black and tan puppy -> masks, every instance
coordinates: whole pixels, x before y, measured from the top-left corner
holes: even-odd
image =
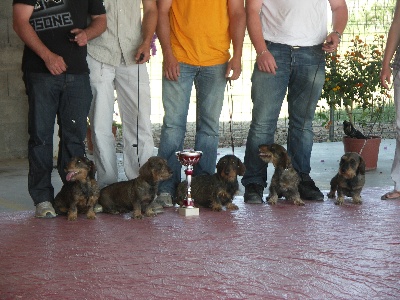
[[[301,200],[298,187],[300,180],[299,176],[292,166],[290,157],[288,155],[286,149],[282,146],[274,143],[269,145],[264,144],[259,146],[259,156],[264,162],[273,164],[275,169],[271,181],[269,189],[268,203],[272,205],[276,204],[278,199],[282,196],[289,200],[293,201],[295,205],[301,206],[305,203]]]
[[[209,175],[201,175],[193,177],[191,184],[191,195],[194,200],[195,207],[206,207],[210,208],[214,211],[221,211],[224,205],[228,210],[237,210],[238,206],[232,203],[233,199],[239,188],[237,176],[242,176],[245,171],[245,167],[240,159],[233,155],[224,155],[218,162],[216,168],[217,170],[215,174]],[[179,184],[177,191],[177,203],[181,206],[187,194],[187,182],[185,180]]]
[[[95,219],[95,213],[93,209],[98,200],[100,191],[95,177],[96,168],[93,162],[87,158],[83,157],[74,157],[68,164],[66,170],[67,174],[66,179],[68,182],[63,185],[60,191],[55,198],[54,207],[57,214],[68,214],[68,220],[73,221],[77,219],[77,213],[86,213],[87,219]]]
[[[338,173],[332,178],[330,183],[331,187],[330,191],[327,196],[330,198],[335,198],[336,190],[338,196],[335,204],[340,205],[344,204],[344,196],[352,197],[352,202],[355,204],[362,204],[361,193],[362,189],[365,183],[365,163],[362,157],[358,153],[352,152],[347,152],[342,156],[340,161]]]
[[[151,207],[151,204],[157,195],[158,183],[171,177],[172,175],[172,170],[168,167],[166,159],[154,156],[149,158],[147,162],[139,169],[139,176],[134,179],[126,181],[114,183],[102,189],[100,193],[99,202],[103,208],[103,212],[115,214],[122,213],[126,213],[132,211],[132,218],[139,219],[143,218],[142,212],[148,217],[155,216],[156,214]]]

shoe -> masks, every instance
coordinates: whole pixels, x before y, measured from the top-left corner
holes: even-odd
[[[394,191],[389,192],[385,194],[381,197],[381,200],[400,200],[400,191],[392,190]]]
[[[39,203],[36,206],[35,217],[40,218],[53,218],[57,216],[51,202],[47,201]]]
[[[94,207],[93,209],[95,213],[101,213],[103,212],[103,208],[98,202]]]
[[[251,183],[245,186],[244,201],[244,202],[250,204],[260,204],[264,203],[263,198],[263,193],[264,187],[261,185],[253,183]]]
[[[300,198],[304,200],[323,201],[324,201],[324,196],[323,194],[315,184],[315,183],[308,174],[301,174],[300,176],[301,180],[298,186],[298,189],[300,194]]]
[[[160,205],[165,208],[168,207],[172,207],[173,205],[172,198],[170,194],[168,193],[160,193],[156,198],[154,201],[156,203]]]
[[[157,214],[163,213],[164,211],[163,206],[158,203],[154,200],[151,204],[151,207],[153,211]]]

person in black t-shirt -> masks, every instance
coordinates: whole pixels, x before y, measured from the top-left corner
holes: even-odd
[[[65,168],[69,160],[74,156],[84,156],[85,148],[83,143],[86,133],[87,116],[90,108],[92,97],[89,79],[89,71],[86,60],[87,51],[86,47],[88,40],[94,39],[105,31],[107,25],[104,5],[102,0],[13,0],[13,29],[25,44],[22,62],[23,77],[29,102],[28,127],[29,134],[28,153],[29,164],[28,189],[36,208],[35,217],[56,217],[52,204],[54,200],[54,189],[51,182],[51,175],[53,167],[53,135],[55,118],[57,117],[60,141],[59,143],[57,167],[62,180],[66,182]],[[88,26],[88,15],[92,20]]]

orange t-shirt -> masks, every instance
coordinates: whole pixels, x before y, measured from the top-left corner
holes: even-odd
[[[178,61],[188,64],[198,66],[208,66],[226,63],[230,57],[229,49],[230,45],[229,22],[227,0],[173,0],[169,15],[171,27],[171,43],[174,54]]]

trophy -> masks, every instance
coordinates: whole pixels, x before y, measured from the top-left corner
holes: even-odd
[[[187,193],[186,197],[183,202],[183,206],[179,208],[179,213],[186,216],[193,215],[199,215],[199,209],[194,206],[194,200],[191,196],[191,180],[193,172],[193,166],[198,163],[202,155],[202,151],[186,150],[176,152],[177,158],[182,165],[186,167],[185,171],[187,184]]]

